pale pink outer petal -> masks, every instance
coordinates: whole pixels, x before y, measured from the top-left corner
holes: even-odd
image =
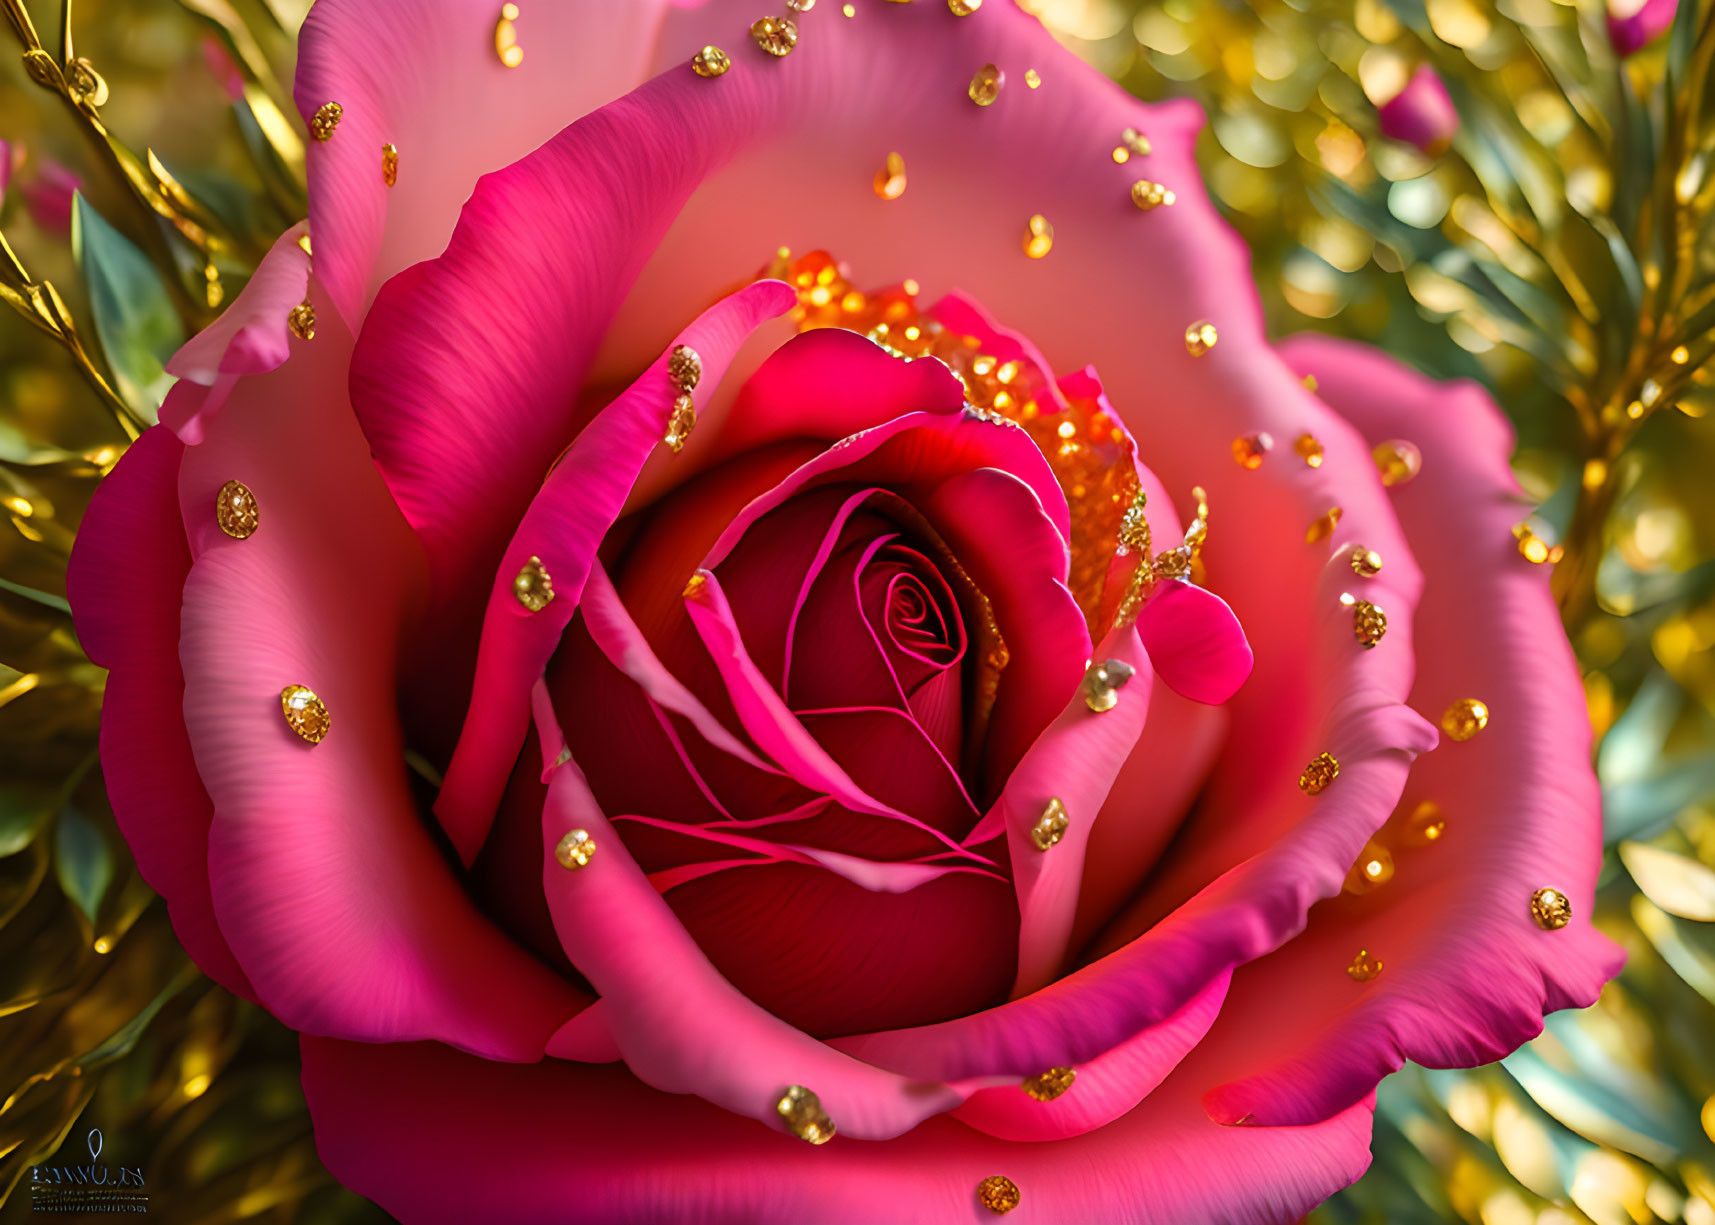
[[[147,883],[165,898],[176,935],[201,968],[227,989],[252,1000],[255,994],[221,932],[214,914],[207,864],[212,807],[196,769],[179,711],[185,687],[177,652],[181,590],[191,563],[178,506],[177,479],[185,448],[166,427],[146,430],[94,492],[83,518],[65,578],[78,638],[92,661],[108,669],[101,721],[102,776],[116,820]]]
[[[288,359],[293,342],[288,323],[291,310],[306,299],[311,261],[299,242],[307,233],[307,223],[301,221],[279,237],[234,300],[210,326],[186,342],[167,363],[166,370],[180,380],[170,391],[161,411],[161,420],[185,442],[193,445],[201,441],[206,419],[218,412],[240,377],[270,372]]]
[[[1030,1098],[1019,1084],[979,1090],[951,1114],[966,1124],[999,1139],[1038,1142],[1060,1140],[1102,1127],[1136,1107],[1168,1076],[1209,1031],[1227,998],[1231,971],[1220,974],[1172,1016],[1075,1069],[1074,1083],[1060,1097],[1044,1102]]]
[[[1258,1017],[1262,1003],[1315,977],[1327,982],[1291,1010],[1272,1010],[1268,1025],[1292,1035],[1286,1050],[1208,1096],[1216,1119],[1298,1124],[1341,1110],[1408,1059],[1430,1066],[1468,1066],[1500,1058],[1540,1031],[1544,1012],[1590,1004],[1624,955],[1588,922],[1601,858],[1600,792],[1588,759],[1590,735],[1578,668],[1561,628],[1545,568],[1521,558],[1510,529],[1527,511],[1509,468],[1512,432],[1485,393],[1473,383],[1436,384],[1367,348],[1306,335],[1282,346],[1289,363],[1318,378],[1322,395],[1372,441],[1407,438],[1423,452],[1423,472],[1392,495],[1427,578],[1417,635],[1423,663],[1411,703],[1431,717],[1461,697],[1478,697],[1491,709],[1488,728],[1463,744],[1449,740],[1415,764],[1396,822],[1381,836],[1394,850],[1395,876],[1366,896],[1325,903],[1301,938],[1236,976],[1231,1007]],[[1530,896],[1542,885],[1562,890],[1573,902],[1574,922],[1560,931],[1543,931],[1530,918]],[[1403,838],[1403,820],[1424,799],[1442,806],[1447,832],[1431,846],[1414,848]],[[1359,985],[1339,972],[1361,946],[1384,962],[1381,977]]]
[[[597,805],[574,761],[547,757],[549,792],[543,813],[544,887],[557,932],[568,955],[601,995],[610,1031],[631,1070],[646,1083],[668,1092],[696,1094],[739,1115],[786,1130],[775,1103],[790,1084],[811,1085],[840,1129],[853,1138],[886,1139],[958,1104],[961,1095],[945,1085],[916,1083],[841,1053],[764,1012],[720,976],[626,850],[624,842]],[[559,866],[553,850],[571,829],[584,829],[597,847],[590,863],[572,871]],[[556,752],[559,740],[545,696],[535,702],[546,754]]]
[[[527,731],[530,685],[541,674],[576,610],[598,547],[620,512],[646,459],[662,442],[676,395],[666,370],[672,347],[683,344],[697,351],[703,362],[703,387],[718,384],[735,349],[759,323],[790,308],[796,297],[784,283],[763,280],[720,300],[699,316],[662,350],[630,387],[587,427],[545,480],[517,526],[490,583],[477,674],[462,733],[436,804],[436,814],[466,864],[475,860]],[[554,600],[534,613],[518,602],[512,583],[530,557],[538,557],[553,581]],[[484,363],[473,363],[466,371],[486,369]]]
[[[314,231],[317,274],[341,315],[355,332],[379,284],[406,266],[439,254],[479,176],[512,164],[565,126],[643,81],[666,0],[565,0],[523,5],[514,29],[524,60],[510,69],[499,58],[495,37],[501,6],[488,0],[317,0],[300,30],[294,98],[305,124],[329,101],[340,104],[342,115],[330,139],[308,141],[309,218]],[[382,146],[390,144],[399,152],[396,182],[389,188],[383,176]]]
[[[207,857],[215,913],[260,1000],[285,1023],[306,1032],[375,1041],[435,1038],[496,1059],[538,1059],[546,1038],[588,999],[525,953],[478,912],[422,827],[407,785],[394,676],[401,627],[420,580],[421,556],[374,468],[345,396],[345,374],[352,341],[335,316],[306,351],[272,372],[243,379],[201,445],[188,449],[178,474],[179,503],[193,561],[185,586],[179,650],[185,676],[184,713],[196,765],[215,808]],[[311,686],[331,710],[331,732],[315,746],[296,737],[282,717],[281,690],[292,683]],[[226,536],[215,523],[216,493],[228,479],[241,479],[258,499],[260,527],[246,540]]]
[[[1369,1164],[1370,1108],[1361,1104],[1321,1124],[1298,1128],[1222,1128],[1204,1117],[1183,1070],[1138,1107],[1106,1127],[1056,1143],[1011,1143],[987,1137],[951,1119],[932,1119],[896,1141],[860,1143],[842,1135],[816,1148],[696,1100],[646,1089],[624,1068],[555,1063],[526,1068],[480,1061],[433,1044],[370,1047],[317,1039],[303,1040],[304,1082],[321,1158],[336,1177],[410,1225],[464,1225],[477,1220],[503,1220],[512,1225],[803,1225],[975,1225],[996,1219],[975,1198],[980,1181],[1002,1173],[1018,1185],[1022,1202],[1005,1220],[1026,1225],[1210,1225],[1286,1225],[1359,1176]]]

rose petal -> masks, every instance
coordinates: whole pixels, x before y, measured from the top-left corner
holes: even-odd
[[[1273,1023],[1290,1035],[1287,1049],[1210,1094],[1206,1104],[1218,1120],[1250,1115],[1263,1123],[1302,1123],[1340,1110],[1408,1059],[1431,1067],[1468,1066],[1498,1059],[1540,1032],[1544,1012],[1591,1004],[1624,955],[1588,923],[1601,859],[1601,800],[1588,753],[1589,732],[1578,667],[1562,632],[1546,569],[1519,557],[1510,529],[1525,509],[1508,464],[1514,439],[1503,417],[1476,384],[1433,384],[1371,349],[1304,336],[1283,347],[1294,367],[1317,375],[1323,395],[1372,441],[1408,437],[1423,452],[1422,474],[1394,494],[1399,513],[1428,577],[1418,632],[1424,665],[1412,694],[1412,705],[1433,716],[1461,697],[1479,697],[1491,709],[1488,727],[1468,743],[1446,742],[1415,765],[1396,819],[1381,836],[1393,848],[1395,875],[1366,896],[1342,898],[1319,907],[1305,936],[1235,978],[1235,1009],[1318,974],[1330,983],[1306,1008],[1275,1014]],[[1570,897],[1575,918],[1565,930],[1543,931],[1530,919],[1531,894],[1546,885]],[[1446,832],[1430,846],[1412,847],[1404,823],[1422,800],[1442,807]],[[1384,963],[1380,978],[1360,985],[1336,973],[1363,946]]]
[[[1181,580],[1164,583],[1149,597],[1139,611],[1134,625],[1160,679],[1177,693],[1208,705],[1227,702],[1250,675],[1254,657],[1239,623],[1226,603],[1213,593]]]

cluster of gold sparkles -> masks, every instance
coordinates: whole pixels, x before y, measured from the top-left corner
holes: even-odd
[[[1151,180],[1141,179],[1134,182],[1130,189],[1130,196],[1133,203],[1139,210],[1148,211],[1160,206],[1169,206],[1175,203],[1176,199],[1175,193],[1161,184]],[[1121,147],[1116,149],[1116,153],[1128,151]]]
[[[1322,443],[1312,434],[1307,432],[1298,436],[1294,443],[1294,451],[1303,460],[1306,465],[1312,468],[1319,468],[1324,461],[1325,449]]]
[[[1373,577],[1381,571],[1383,563],[1380,553],[1361,544],[1352,546],[1350,564],[1354,573],[1362,577]]]
[[[331,714],[321,698],[308,687],[298,684],[285,686],[279,695],[282,711],[287,726],[298,736],[311,744],[319,744],[327,735],[331,726]]]
[[[1512,529],[1519,553],[1527,560],[1534,564],[1551,564],[1558,563],[1564,555],[1564,548],[1557,544],[1552,546],[1538,536],[1528,523],[1519,523]]]
[[[1069,1067],[1053,1067],[1044,1072],[1022,1079],[1020,1086],[1024,1093],[1033,1100],[1039,1102],[1053,1101],[1061,1096],[1071,1088],[1076,1078],[1076,1069]]]
[[[1336,506],[1330,508],[1311,522],[1306,531],[1305,539],[1307,544],[1313,544],[1329,538],[1335,530],[1343,515],[1343,508]]]
[[[493,33],[493,43],[496,56],[506,68],[516,68],[523,62],[524,50],[519,42],[516,24],[520,16],[519,6],[513,3],[504,3],[501,8]]]
[[[253,493],[245,484],[236,480],[229,480],[219,490],[216,500],[216,521],[223,533],[234,539],[243,540],[254,534],[259,525],[259,506]]]
[[[890,152],[885,159],[882,169],[876,173],[873,183],[875,194],[885,200],[894,200],[903,195],[907,185],[904,159],[898,152]]]
[[[1394,873],[1394,861],[1391,851],[1379,841],[1372,840],[1366,844],[1346,876],[1343,888],[1348,894],[1361,894],[1369,892],[1390,881]]]
[[[981,1206],[993,1214],[1000,1215],[1008,1213],[1019,1206],[1022,1193],[1012,1180],[1002,1175],[993,1175],[983,1179],[977,1186],[976,1195]]]
[[[522,565],[513,580],[512,588],[515,599],[528,611],[537,613],[547,606],[555,597],[551,578],[540,557],[531,556]]]
[[[1455,741],[1461,742],[1469,740],[1487,727],[1490,713],[1485,703],[1475,698],[1464,698],[1451,703],[1441,716],[1440,725],[1448,737]]]
[[[674,453],[680,452],[696,424],[696,414],[693,393],[702,376],[701,356],[692,348],[682,344],[675,347],[669,355],[667,370],[670,384],[675,396],[664,440]]]
[[[1543,887],[1535,891],[1530,900],[1530,909],[1533,920],[1544,930],[1560,930],[1571,922],[1572,910],[1570,900],[1562,891],[1549,887]]]
[[[1384,962],[1371,954],[1367,948],[1361,948],[1348,965],[1346,972],[1354,981],[1363,982],[1371,981],[1381,974]]]
[[[1052,797],[1028,832],[1031,841],[1038,851],[1046,852],[1061,841],[1069,826],[1069,818],[1063,802],[1057,797]]]
[[[1119,690],[1135,675],[1135,667],[1121,660],[1111,659],[1090,665],[1086,672],[1081,686],[1086,705],[1093,712],[1104,713],[1115,708],[1119,701]]]
[[[1383,485],[1389,487],[1403,485],[1414,479],[1421,469],[1422,463],[1421,453],[1415,444],[1405,440],[1393,439],[1377,444],[1373,449],[1372,455]]]
[[[1202,356],[1214,348],[1218,341],[1218,333],[1214,324],[1206,320],[1199,320],[1187,326],[1184,335],[1184,341],[1187,352],[1193,356]]]
[[[1054,239],[1054,227],[1044,214],[1034,214],[1027,220],[1022,245],[1023,252],[1031,259],[1042,259],[1052,250]]]
[[[314,339],[315,333],[316,315],[313,305],[307,298],[288,311],[288,328],[298,339],[306,341]]]
[[[985,107],[993,104],[999,96],[1005,81],[1005,74],[993,63],[985,63],[974,72],[967,89],[967,95],[976,105]]]
[[[343,106],[335,101],[329,101],[322,104],[312,116],[309,125],[312,136],[319,142],[325,143],[332,138],[343,116]]]
[[[391,187],[397,184],[399,157],[397,147],[391,143],[387,143],[382,146],[382,168],[383,180],[386,186]]]
[[[799,35],[796,23],[791,18],[770,16],[757,19],[750,28],[751,38],[759,48],[771,56],[778,58],[788,55],[797,45]]]
[[[1299,787],[1306,795],[1317,795],[1326,789],[1340,774],[1340,763],[1332,753],[1324,751],[1319,753],[1310,761],[1301,774],[1299,780]]]
[[[1369,601],[1355,598],[1349,593],[1343,593],[1340,599],[1342,605],[1350,609],[1353,615],[1354,638],[1367,649],[1372,648],[1381,641],[1387,630],[1387,620],[1385,612],[1379,607]]]
[[[1231,452],[1236,463],[1247,470],[1253,471],[1260,468],[1264,458],[1274,445],[1272,436],[1264,431],[1235,438],[1231,445]]]
[[[575,871],[587,866],[594,858],[597,848],[596,840],[586,829],[576,828],[569,831],[559,839],[555,847],[554,856],[561,867],[569,871]]]
[[[730,57],[720,47],[713,45],[705,45],[692,57],[691,66],[697,76],[707,78],[717,77],[726,73],[731,65]]]
[[[823,1108],[819,1098],[813,1091],[803,1085],[791,1085],[785,1089],[775,1103],[776,1110],[792,1134],[813,1145],[824,1145],[836,1135],[836,1125]]]

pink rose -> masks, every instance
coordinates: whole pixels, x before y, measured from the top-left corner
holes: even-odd
[[[1590,1003],[1619,957],[1589,923],[1600,827],[1578,676],[1541,572],[1517,553],[1509,430],[1479,389],[1433,385],[1371,352],[1323,339],[1268,346],[1243,247],[1208,204],[1191,159],[1197,112],[1127,97],[1000,0],[962,18],[941,3],[817,5],[782,58],[751,41],[754,6],[536,2],[498,28],[489,3],[321,0],[302,32],[296,100],[311,127],[309,224],[283,236],[234,305],[172,363],[182,382],[91,503],[69,579],[80,637],[109,675],[102,761],[120,824],[186,946],[211,976],[303,1032],[304,1084],[328,1168],[405,1221],[964,1221],[1265,1222],[1293,1219],[1366,1168],[1374,1085],[1408,1059],[1438,1067],[1494,1060],[1539,1031],[1544,1011]],[[970,76],[992,63],[1006,79],[990,106],[969,97]],[[689,62],[704,45],[724,47],[731,70],[704,77]],[[1436,746],[1435,720],[1470,698],[1460,736]]]

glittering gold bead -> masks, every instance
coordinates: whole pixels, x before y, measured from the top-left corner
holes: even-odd
[[[692,348],[682,344],[674,347],[668,358],[668,375],[671,382],[679,392],[688,393],[695,389],[700,381],[703,369],[700,355]]]
[[[1129,154],[1139,156],[1147,156],[1151,151],[1151,144],[1147,137],[1136,129],[1127,127],[1122,134],[1122,144]]]
[[[1255,470],[1260,467],[1267,452],[1273,448],[1273,438],[1263,431],[1233,439],[1231,446],[1234,461],[1247,470]]]
[[[1688,363],[1690,358],[1689,350],[1685,345],[1681,345],[1674,348],[1670,354],[1670,360],[1677,365],[1684,365]]]
[[[1359,895],[1367,893],[1390,880],[1394,873],[1394,859],[1388,848],[1375,841],[1367,843],[1345,878],[1344,891],[1349,894]]]
[[[286,686],[280,693],[281,708],[288,727],[302,739],[312,744],[319,744],[327,735],[331,725],[331,715],[322,700],[311,690],[304,686],[295,684]]]
[[[538,556],[531,556],[521,567],[513,581],[514,594],[519,603],[530,612],[538,612],[547,606],[555,597],[551,577]]]
[[[1407,483],[1417,475],[1421,468],[1421,453],[1414,444],[1401,440],[1389,440],[1378,444],[1373,450],[1372,455],[1383,485],[1390,487]]]
[[[1445,835],[1446,823],[1441,807],[1433,801],[1421,801],[1412,812],[1405,823],[1405,838],[1410,845],[1419,847],[1427,846],[1439,841]]]
[[[1172,205],[1177,198],[1172,191],[1161,184],[1143,178],[1133,183],[1130,189],[1131,200],[1138,209],[1148,211],[1163,205]]]
[[[1024,254],[1033,259],[1043,258],[1052,248],[1054,236],[1054,227],[1042,214],[1035,214],[1029,218],[1023,242]]]
[[[308,341],[314,339],[316,316],[313,306],[307,299],[291,309],[288,316],[288,327],[293,334],[301,340]]]
[[[968,95],[973,102],[980,106],[989,106],[997,99],[1004,84],[1004,73],[991,62],[981,66],[972,77],[968,89]]]
[[[597,844],[588,831],[583,829],[574,829],[567,832],[556,844],[554,855],[560,866],[568,870],[575,870],[587,866],[593,858],[597,849]]]
[[[1557,563],[1564,555],[1564,548],[1558,545],[1552,546],[1536,535],[1528,523],[1518,523],[1512,529],[1520,554],[1534,564]]]
[[[948,0],[948,8],[956,17],[967,17],[980,9],[983,0]]]
[[[1309,467],[1318,468],[1322,465],[1325,453],[1324,445],[1310,433],[1303,433],[1294,441],[1294,451]]]
[[[1312,522],[1306,532],[1306,543],[1315,543],[1331,536],[1343,514],[1343,508],[1335,506],[1331,508]]]
[[[751,35],[756,45],[771,56],[784,57],[794,48],[798,39],[797,25],[788,17],[765,17],[757,20],[750,28]]]
[[[817,0],[786,0],[786,6],[790,11],[798,13],[806,13],[812,10]]]
[[[1025,70],[1025,82],[1028,88],[1034,90],[1040,86],[1041,82],[1041,77],[1034,68]]]
[[[1202,356],[1215,346],[1218,340],[1217,330],[1213,324],[1207,321],[1197,321],[1187,327],[1184,334],[1184,342],[1188,353],[1194,356]]]
[[[886,157],[883,169],[877,172],[873,181],[874,190],[877,196],[885,200],[894,200],[903,195],[907,184],[904,160],[898,152],[890,152]]]
[[[1119,698],[1118,690],[1126,684],[1136,672],[1133,666],[1121,660],[1109,660],[1091,665],[1086,671],[1083,682],[1084,699],[1089,710],[1100,713],[1111,710],[1118,704]]]
[[[1560,930],[1571,922],[1572,910],[1570,901],[1565,894],[1551,887],[1545,887],[1537,890],[1532,896],[1530,906],[1532,916],[1537,925],[1544,930]]]
[[[494,45],[497,56],[506,68],[516,68],[521,64],[524,54],[523,49],[518,43],[515,24],[521,13],[515,3],[504,3],[494,30]]]
[[[706,78],[717,77],[727,72],[730,67],[730,58],[725,51],[715,45],[706,45],[692,57],[691,66],[696,75]]]
[[[999,1215],[1007,1214],[1019,1205],[1021,1198],[1020,1190],[1013,1181],[1002,1175],[993,1175],[982,1180],[978,1185],[976,1192],[979,1203],[990,1212]]]
[[[1324,790],[1338,777],[1340,770],[1339,761],[1330,753],[1325,751],[1316,755],[1301,773],[1299,784],[1302,791],[1309,795],[1316,795]]]
[[[1035,1101],[1044,1102],[1055,1100],[1070,1089],[1076,1077],[1075,1069],[1068,1067],[1055,1067],[1036,1075],[1021,1080],[1021,1087],[1025,1094]]]
[[[1452,740],[1460,742],[1467,741],[1486,728],[1489,718],[1489,710],[1481,700],[1466,698],[1453,702],[1441,716],[1441,728]]]
[[[787,1087],[776,1103],[776,1109],[793,1135],[814,1145],[821,1145],[832,1139],[836,1131],[835,1124],[823,1109],[818,1097],[814,1092],[802,1085],[792,1085]]]
[[[225,534],[235,539],[243,540],[254,534],[259,525],[259,505],[250,489],[238,480],[230,480],[222,486],[217,496],[216,515],[218,525]]]
[[[1387,619],[1384,611],[1369,601],[1357,600],[1352,604],[1354,638],[1367,649],[1373,648],[1381,641],[1387,630]]]
[[[312,117],[309,125],[314,139],[321,143],[331,139],[343,115],[343,107],[338,102],[330,101],[321,105]]]
[[[1354,572],[1363,577],[1372,577],[1378,573],[1382,567],[1382,559],[1379,553],[1360,545],[1355,545],[1351,554],[1351,566]]]
[[[1382,972],[1383,964],[1381,960],[1372,956],[1367,949],[1360,949],[1345,970],[1354,981],[1365,982],[1373,980]]]
[[[384,183],[390,187],[395,185],[397,181],[398,163],[398,152],[395,145],[389,143],[382,146],[382,169]]]
[[[676,453],[680,452],[696,424],[695,406],[691,395],[686,391],[676,397],[663,441]]]
[[[1039,851],[1046,852],[1062,839],[1069,825],[1067,813],[1064,805],[1058,796],[1050,799],[1042,814],[1030,830],[1030,839]]]

